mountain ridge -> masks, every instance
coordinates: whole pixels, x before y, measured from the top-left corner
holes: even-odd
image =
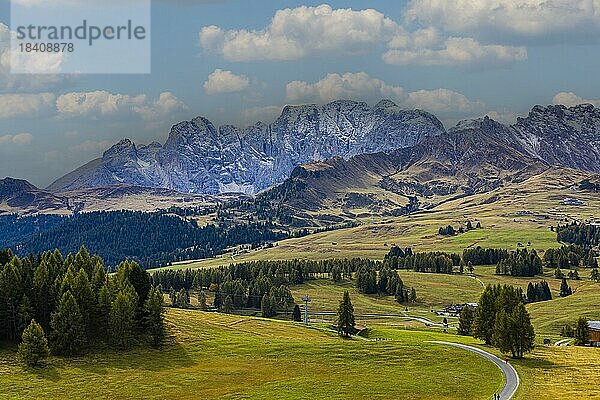
[[[228,125],[216,128],[207,118],[199,117],[173,125],[165,144],[154,143],[140,147],[128,139],[122,140],[106,151],[102,158],[94,160],[53,182],[47,189],[56,192],[124,184],[172,189],[184,193],[214,194],[232,192],[253,194],[282,182],[296,166],[312,161],[318,161],[337,156],[348,158],[359,154],[387,151],[414,145],[425,136],[446,133],[442,124],[434,115],[418,110],[403,110],[389,100],[384,100],[371,107],[362,102],[339,100],[321,106],[315,105],[285,106],[277,119],[270,126],[260,122],[243,129]]]

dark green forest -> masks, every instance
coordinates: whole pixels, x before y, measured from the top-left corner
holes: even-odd
[[[12,247],[19,256],[39,253],[52,249],[57,249],[64,254],[77,251],[82,244],[92,252],[101,256],[107,267],[113,268],[122,261],[127,259],[135,261],[145,268],[161,266],[170,262],[211,257],[223,253],[226,248],[241,244],[247,244],[253,247],[269,242],[287,238],[287,234],[276,230],[268,223],[254,223],[199,227],[195,221],[188,221],[176,216],[165,215],[161,213],[150,213],[128,211],[98,212],[76,214],[72,217],[55,219],[51,218],[41,223],[39,217],[27,217],[16,219],[12,217],[0,218],[3,229],[3,238],[18,238],[12,241],[5,240],[3,247]]]

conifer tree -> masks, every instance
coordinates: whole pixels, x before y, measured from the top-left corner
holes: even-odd
[[[166,330],[164,322],[163,294],[157,288],[151,288],[145,303],[145,327],[151,338],[151,342],[154,347],[159,347],[163,342],[166,335]]]
[[[340,303],[337,313],[337,329],[339,334],[344,337],[349,337],[354,329],[355,325],[354,310],[348,291],[345,291],[343,299]]]
[[[485,341],[489,346],[492,342],[492,338],[496,316],[496,300],[493,287],[489,284],[484,290],[480,298],[474,317],[472,328],[472,333],[474,337]]]
[[[577,322],[574,333],[575,345],[580,346],[587,345],[590,340],[590,331],[587,319],[584,317],[580,317]]]
[[[294,307],[292,315],[292,320],[296,322],[300,322],[302,321],[301,312],[299,305],[296,304]]]
[[[198,292],[198,302],[199,306],[202,310],[206,310],[207,308],[207,299],[206,294],[203,290],[200,290],[199,294]]]
[[[62,296],[56,310],[52,315],[50,324],[51,328],[50,337],[50,341],[52,350],[55,354],[70,356],[80,354],[84,349],[86,345],[85,338],[85,328],[82,316],[78,305],[74,297],[68,289]]]
[[[535,335],[533,326],[531,323],[530,317],[523,303],[519,303],[514,309],[510,315],[509,322],[510,320],[510,335],[511,351],[513,358],[523,358],[525,352],[530,352],[534,347]]]
[[[572,290],[568,284],[566,278],[562,278],[562,280],[559,293],[560,297],[566,297],[572,294]]]
[[[231,296],[227,295],[223,303],[222,312],[227,314],[231,314],[233,311],[233,302]]]
[[[112,305],[110,312],[110,332],[112,341],[118,348],[126,348],[130,346],[132,342],[135,324],[135,312],[136,300],[125,290],[121,290],[117,295]]]
[[[261,303],[261,313],[263,317],[267,318],[271,317],[275,315],[275,313],[272,306],[271,301],[269,294],[265,293],[262,298]]]
[[[465,306],[460,313],[459,324],[457,332],[460,335],[466,336],[470,336],[472,332],[472,327],[474,316],[473,310],[469,306]]]
[[[45,336],[43,329],[35,320],[31,320],[29,326],[23,331],[22,340],[18,348],[18,356],[27,367],[35,367],[41,365],[48,356],[49,354],[48,342]]]

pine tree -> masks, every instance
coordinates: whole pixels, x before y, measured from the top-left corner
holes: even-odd
[[[269,294],[265,293],[262,298],[261,303],[261,312],[263,317],[267,318],[271,317],[275,315],[275,313],[272,307],[271,300]]]
[[[590,279],[596,282],[600,282],[600,273],[598,269],[599,268],[594,268],[591,273],[590,275]]]
[[[299,305],[296,304],[294,307],[292,315],[292,320],[296,322],[301,322],[302,319],[301,315],[301,311]]]
[[[228,314],[234,313],[233,312],[233,302],[231,296],[227,295],[223,303],[222,312]]]
[[[116,296],[110,311],[110,328],[111,340],[118,348],[128,348],[132,343],[135,324],[135,312],[136,300],[125,290],[121,290]]]
[[[205,293],[203,290],[200,290],[199,294],[198,292],[198,302],[199,306],[202,310],[206,310],[207,308],[207,298]]]
[[[27,367],[34,367],[38,366],[48,357],[49,353],[48,342],[46,338],[42,327],[35,320],[31,320],[29,326],[23,331],[22,340],[18,348],[18,356]]]
[[[459,324],[457,332],[460,335],[466,336],[470,336],[472,332],[472,327],[474,316],[473,310],[469,306],[465,306],[460,313]]]
[[[565,278],[562,278],[562,280],[559,293],[560,297],[566,297],[572,294],[572,291]]]
[[[88,276],[83,266],[76,275],[73,281],[73,293],[78,305],[84,321],[86,341],[89,342],[93,335],[94,326],[92,325],[93,317],[96,312],[95,305],[96,307],[96,300],[89,281]]]
[[[354,329],[355,323],[354,312],[354,308],[351,302],[350,296],[348,291],[345,291],[343,299],[340,303],[337,313],[337,329],[339,334],[344,337],[349,337]]]
[[[409,298],[409,300],[411,303],[415,303],[417,300],[417,296],[416,291],[414,287],[411,287]]]
[[[154,347],[159,347],[164,341],[166,334],[166,330],[164,322],[163,294],[157,288],[151,288],[144,306],[145,310],[145,328],[151,338],[151,342]]]
[[[484,290],[480,298],[474,317],[472,328],[472,333],[474,337],[485,341],[489,346],[492,342],[492,338],[496,316],[496,300],[494,292],[494,288],[489,284]]]
[[[62,296],[56,310],[52,313],[50,325],[51,327],[50,338],[51,348],[55,354],[70,356],[80,354],[84,349],[86,344],[85,339],[85,328],[82,316],[78,305],[74,297],[68,289]]]
[[[514,309],[510,316],[510,334],[512,347],[512,351],[513,358],[523,358],[525,352],[529,352],[534,349],[535,334],[533,326],[531,322],[530,317],[523,303],[519,303]]]
[[[590,339],[590,331],[587,319],[584,317],[580,317],[577,322],[574,333],[575,345],[581,346],[589,344]]]

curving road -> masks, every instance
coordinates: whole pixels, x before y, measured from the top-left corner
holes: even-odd
[[[503,361],[498,357],[478,348],[457,343],[438,341],[429,341],[432,343],[447,345],[452,346],[475,353],[491,361],[500,368],[504,376],[505,384],[500,393],[500,400],[508,400],[513,397],[520,383],[519,377],[515,369],[508,363]]]

